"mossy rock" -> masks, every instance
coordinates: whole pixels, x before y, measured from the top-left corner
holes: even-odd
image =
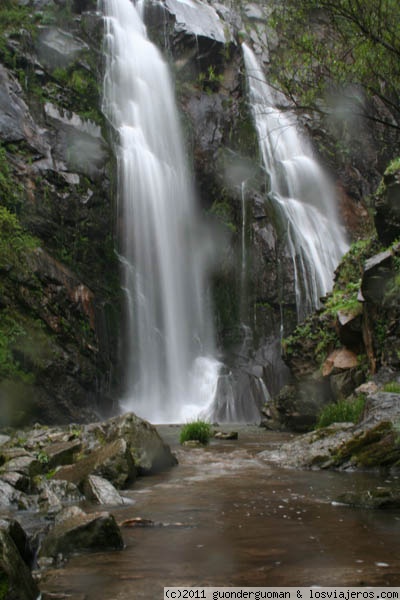
[[[377,509],[396,509],[400,508],[400,490],[393,490],[387,487],[377,487],[377,488],[360,492],[354,491],[345,492],[336,498],[335,501],[339,503],[358,508]]]
[[[389,421],[382,421],[373,427],[357,434],[350,440],[341,446],[335,454],[335,464],[341,464],[348,461],[354,466],[370,468],[375,467],[400,466],[400,445],[397,432],[393,428],[393,424]]]

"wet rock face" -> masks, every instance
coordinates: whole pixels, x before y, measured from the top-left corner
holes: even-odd
[[[268,419],[263,423],[267,428],[274,429],[282,428],[298,432],[307,432],[315,426],[322,407],[332,401],[332,393],[329,382],[321,380],[317,381],[305,380],[300,383],[287,385],[283,387],[278,395],[274,397],[273,402],[269,402],[263,410],[264,415]]]
[[[184,3],[174,0],[166,0],[165,5],[170,15],[173,15],[175,22],[175,32],[182,32],[186,35],[204,37],[224,44],[227,40],[225,34],[223,24],[214,8],[208,4],[202,3],[192,4]]]
[[[388,245],[398,238],[400,227],[400,167],[393,166],[388,168],[384,175],[383,179],[375,199],[375,224],[379,238],[384,245]]]
[[[40,134],[40,129],[34,121],[30,114],[29,109],[22,96],[22,89],[19,83],[3,65],[0,65],[0,137],[3,143],[27,142],[34,149],[41,153],[45,154],[50,150]]]
[[[37,249],[25,255],[23,261],[2,273],[4,292],[0,306],[1,313],[11,315],[20,332],[9,351],[11,365],[0,383],[1,408],[0,423],[10,425],[37,419],[52,422],[89,420],[109,402],[108,394],[112,387],[111,374],[116,361],[119,302],[118,269],[114,252],[113,206],[108,172],[112,152],[102,133],[103,118],[100,109],[102,22],[100,17],[86,11],[96,10],[96,2],[84,0],[65,3],[46,0],[27,1],[16,6],[16,22],[8,25],[4,33],[5,47],[0,52],[0,111],[1,175],[0,204],[11,213],[17,213],[20,224],[37,237]],[[69,20],[65,16],[66,5],[73,10]],[[53,25],[41,26],[42,18]],[[0,334],[10,338],[0,325]]]
[[[115,167],[100,104],[103,24],[95,0],[21,0],[17,5],[31,9],[38,26],[31,32],[32,17],[5,32],[7,52],[0,56],[0,138],[3,143],[17,194],[6,203],[12,212],[17,212],[23,225],[38,238],[43,254],[35,273],[38,281],[13,286],[4,304],[18,306],[33,319],[43,322],[50,339],[46,345],[46,364],[34,369],[27,349],[12,349],[16,360],[35,374],[35,386],[18,385],[12,400],[23,396],[28,420],[43,419],[51,422],[89,420],[97,410],[113,409],[110,397],[118,394],[117,348],[121,304],[114,234],[117,227],[111,177]],[[146,20],[150,34],[171,64],[188,153],[192,160],[199,200],[216,243],[213,282],[218,341],[228,364],[242,371],[241,349],[243,345],[241,321],[253,329],[253,345],[246,355],[245,368],[262,367],[262,377],[279,370],[272,392],[288,380],[285,368],[266,358],[271,347],[270,337],[278,337],[282,314],[287,332],[295,325],[293,263],[281,242],[281,232],[267,201],[268,181],[259,164],[258,145],[246,97],[246,84],[240,42],[245,31],[260,61],[267,66],[279,40],[267,24],[272,8],[261,2],[243,3],[233,7],[231,2],[186,4],[175,0],[166,0],[162,5],[158,2],[146,3]],[[247,262],[242,269],[243,236]],[[10,395],[8,382],[2,395]],[[62,273],[69,272],[67,285]],[[71,281],[76,294],[71,296]]]
[[[261,368],[261,378],[272,369],[272,362],[264,360],[271,346],[270,338],[278,334],[281,311],[288,317],[288,328],[293,325],[294,287],[293,263],[280,239],[279,228],[267,199],[266,175],[259,166],[258,142],[247,100],[246,81],[239,33],[248,22],[261,60],[268,54],[274,36],[261,40],[269,10],[260,3],[233,6],[223,3],[213,4],[213,12],[204,3],[205,19],[201,18],[202,4],[198,4],[200,16],[196,19],[190,17],[190,10],[181,3],[165,2],[165,10],[154,4],[147,8],[146,18],[150,35],[164,51],[168,59],[173,62],[178,103],[183,113],[184,134],[193,159],[193,166],[200,202],[207,215],[207,226],[211,227],[215,243],[213,289],[218,342],[224,353],[224,360],[235,372],[239,411],[242,411],[243,381],[248,380],[246,390],[249,400],[248,414],[258,413],[261,395],[253,402],[255,380],[246,374],[254,368]],[[284,365],[274,360],[274,368],[280,375],[269,377],[272,392],[278,391],[275,380],[286,380],[287,372]],[[245,344],[243,325],[252,329],[252,346],[246,349],[246,358],[242,359]],[[243,268],[243,245],[247,254]],[[219,415],[224,419],[224,407]]]

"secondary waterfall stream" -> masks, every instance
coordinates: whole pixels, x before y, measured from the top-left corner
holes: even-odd
[[[207,408],[215,395],[220,364],[213,357],[213,336],[205,289],[205,276],[209,246],[206,235],[200,231],[195,208],[195,200],[185,159],[172,85],[167,66],[157,48],[149,41],[139,8],[127,0],[103,0],[106,32],[106,69],[104,83],[104,110],[116,134],[116,151],[118,163],[118,221],[123,282],[126,299],[126,328],[124,340],[125,389],[123,407],[153,422],[180,422]]]
[[[308,143],[297,131],[298,124],[294,116],[276,108],[276,94],[274,89],[268,84],[253,52],[247,45],[242,44],[249,87],[249,98],[257,133],[260,151],[264,167],[269,177],[269,199],[273,203],[286,239],[286,244],[292,258],[295,283],[295,290],[297,313],[299,321],[319,306],[319,301],[332,287],[334,271],[348,246],[338,218],[336,200],[333,187],[314,157]]]

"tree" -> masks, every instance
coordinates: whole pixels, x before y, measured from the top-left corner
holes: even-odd
[[[400,130],[400,3],[396,0],[300,0],[288,0],[277,7],[275,14],[275,24],[280,34],[281,42],[272,72],[276,80],[298,107],[327,112],[331,109],[329,98],[340,94],[343,103],[347,100],[353,112],[378,122],[391,129]],[[370,98],[381,105],[382,110],[373,110]]]

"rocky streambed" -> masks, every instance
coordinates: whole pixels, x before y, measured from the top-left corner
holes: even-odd
[[[105,421],[88,425],[73,425],[65,427],[49,427],[38,425],[30,430],[14,431],[0,435],[0,506],[2,519],[0,523],[0,598],[24,600],[38,597],[39,591],[30,569],[35,569],[36,579],[40,579],[40,568],[61,564],[72,553],[92,551],[123,549],[124,543],[120,529],[113,515],[106,510],[93,510],[93,506],[120,506],[131,502],[120,493],[142,475],[154,473],[177,464],[176,458],[151,425],[131,413]],[[84,510],[85,504],[90,507],[90,512]]]
[[[91,425],[46,428],[42,426],[1,436],[0,500],[2,507],[0,531],[1,598],[36,599],[40,591],[42,599],[102,600],[161,597],[163,585],[237,585],[241,586],[298,585],[399,585],[400,481],[398,471],[399,444],[396,431],[399,395],[378,393],[370,396],[360,424],[338,424],[304,435],[267,431],[259,427],[238,426],[238,439],[213,438],[207,447],[179,446],[179,426],[154,427],[129,414]]]

